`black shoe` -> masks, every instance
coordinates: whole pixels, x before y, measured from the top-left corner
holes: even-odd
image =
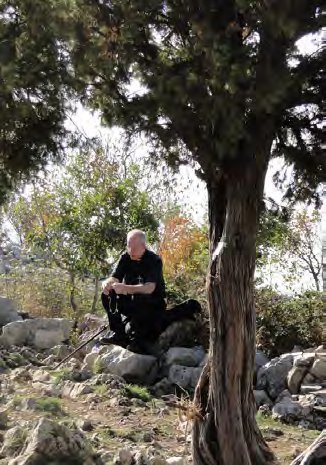
[[[144,341],[141,342],[137,341],[132,341],[127,345],[126,349],[132,352],[145,355],[151,355],[157,357],[161,354],[160,353],[158,345],[152,342]]]
[[[131,342],[131,343],[127,345],[126,349],[132,352],[140,354],[146,354],[146,353],[139,343],[135,342]]]
[[[109,345],[113,344],[114,345],[118,345],[124,347],[128,344],[128,341],[124,338],[116,334],[115,332],[111,331],[109,333],[101,338],[100,337],[99,343],[102,345]]]

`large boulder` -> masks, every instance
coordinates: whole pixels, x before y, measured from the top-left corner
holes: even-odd
[[[266,365],[269,361],[269,360],[265,354],[264,353],[264,352],[259,349],[256,350],[255,359],[255,377],[256,377],[259,370],[262,366]]]
[[[311,368],[310,369],[310,374],[317,378],[317,379],[325,381],[326,379],[326,359],[325,355],[324,357],[321,356],[320,358],[316,358]]]
[[[146,355],[135,353],[121,347],[111,345],[102,349],[94,361],[94,366],[98,370],[105,373],[111,373],[123,377],[128,382],[144,384],[148,385],[152,384],[156,377],[158,372],[158,363],[157,358],[151,355]]]
[[[293,361],[293,354],[285,354],[280,357],[275,358],[265,365],[260,368],[257,375],[257,379],[256,390],[265,390],[272,399],[276,399],[279,394],[286,388],[287,380],[287,376],[292,367]]]
[[[299,393],[302,381],[308,370],[308,368],[304,366],[294,366],[289,372],[287,376],[287,382],[288,388],[291,394],[295,394]]]
[[[175,365],[181,365],[190,367],[194,367],[199,366],[201,362],[205,356],[205,351],[201,346],[197,346],[192,348],[180,347],[172,347],[164,354],[162,362],[167,366]]]
[[[58,462],[73,465],[103,465],[102,460],[95,454],[82,431],[77,429],[71,430],[65,426],[49,419],[45,418],[41,418],[25,440],[21,442],[20,450],[18,451],[19,455],[9,461],[7,465],[35,465]],[[4,453],[4,448],[8,451],[8,444],[6,448],[6,437],[4,446],[0,453]],[[9,430],[6,436],[10,437]]]
[[[12,322],[2,327],[2,334],[0,337],[0,345],[8,346],[17,345],[29,345],[39,349],[45,349],[53,347],[61,343],[69,338],[70,332],[73,326],[73,321],[61,318],[37,318],[33,319]]]
[[[5,297],[1,296],[0,297],[0,327],[12,322],[18,321],[22,321],[22,317],[18,314],[17,307],[14,301]]]
[[[178,365],[172,365],[169,370],[168,380],[172,384],[180,387],[184,389],[195,388],[198,382],[200,375],[202,371],[202,367],[189,367]]]

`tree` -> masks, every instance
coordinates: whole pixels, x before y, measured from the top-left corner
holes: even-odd
[[[194,298],[199,299],[203,296],[205,288],[205,275],[208,263],[208,245],[207,228],[196,225],[191,219],[179,214],[168,216],[164,223],[162,236],[159,245],[158,251],[163,260],[164,268],[164,275],[166,280],[169,298],[169,292],[176,297],[176,301],[188,298]]]
[[[261,218],[258,236],[258,250],[259,256],[258,263],[259,265],[258,270],[261,277],[268,273],[268,268],[272,270],[271,275],[277,275],[278,279],[282,278],[283,282],[288,282],[293,289],[293,284],[306,279],[309,274],[317,291],[320,291],[321,275],[321,257],[322,253],[320,229],[321,217],[319,210],[309,210],[305,207],[300,211],[290,211],[287,209],[280,210],[273,207],[264,212]]]
[[[69,57],[65,50],[65,43],[59,41],[55,32],[62,24],[61,8],[65,1],[50,0],[46,2],[39,0],[0,0],[0,176],[0,204],[6,200],[8,192],[43,166],[50,158],[59,160],[64,144],[64,138],[67,134],[64,124],[68,103],[66,98],[68,89],[67,85],[70,81]]]
[[[204,369],[195,393],[196,416],[193,431],[193,452],[195,465],[264,465],[275,461],[256,424],[252,387],[255,339],[255,318],[253,296],[253,279],[255,268],[256,239],[266,170],[271,154],[283,155],[288,163],[293,164],[293,180],[287,192],[289,197],[318,199],[316,191],[319,182],[325,180],[326,170],[323,125],[326,83],[324,78],[325,48],[321,46],[311,55],[301,54],[296,45],[300,38],[320,32],[325,19],[324,4],[321,0],[267,1],[235,0],[177,1],[163,0],[76,0],[60,5],[61,18],[64,14],[67,26],[58,31],[59,40],[66,40],[68,31],[73,35],[67,50],[76,80],[76,88],[82,95],[83,101],[100,110],[106,123],[122,125],[132,133],[144,132],[150,139],[156,156],[163,155],[174,165],[190,161],[198,165],[198,174],[206,181],[208,192],[209,242],[210,262],[207,280],[211,329],[209,361]]]
[[[253,279],[255,267],[255,245],[266,170],[271,155],[282,155],[294,168],[293,181],[287,192],[288,197],[317,199],[316,188],[326,176],[324,137],[322,125],[326,81],[323,77],[326,51],[322,46],[310,55],[301,54],[296,45],[300,38],[320,32],[325,16],[322,1],[300,0],[283,2],[235,0],[227,1],[170,1],[78,0],[76,12],[78,36],[71,54],[76,72],[84,81],[85,97],[89,105],[100,110],[106,123],[122,125],[132,133],[143,132],[150,138],[158,157],[161,152],[173,165],[191,160],[197,163],[200,176],[206,181],[208,192],[209,240],[210,262],[207,280],[211,329],[209,361],[204,369],[195,393],[196,416],[193,431],[193,452],[195,465],[263,465],[275,461],[256,424],[252,387],[255,340],[255,318],[253,296]]]
[[[37,184],[29,195],[22,196],[9,206],[11,222],[20,233],[26,244],[42,252],[47,260],[70,274],[70,299],[72,308],[77,312],[78,308],[75,298],[77,277],[93,277],[95,281],[93,308],[95,310],[99,289],[99,280],[101,276],[106,276],[119,254],[125,249],[126,231],[139,226],[147,231],[150,239],[156,239],[158,223],[153,214],[153,207],[148,194],[139,189],[140,172],[137,166],[132,164],[127,167],[116,160],[117,155],[97,147],[96,150],[87,149],[71,157],[61,175],[52,176],[52,180],[43,180]]]

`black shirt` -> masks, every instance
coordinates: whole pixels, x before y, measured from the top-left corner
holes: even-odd
[[[153,252],[146,249],[140,260],[132,260],[130,256],[127,252],[122,255],[115,267],[111,276],[126,284],[132,285],[143,284],[150,282],[157,284],[151,296],[154,300],[164,300],[165,296],[165,284],[163,276],[162,261],[160,257]]]

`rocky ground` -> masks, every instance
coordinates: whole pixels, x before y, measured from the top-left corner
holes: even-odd
[[[57,367],[74,348],[66,339],[79,343],[97,332],[103,322],[90,317],[76,332],[72,332],[73,322],[62,319],[23,319],[16,311],[9,299],[0,298],[0,465],[191,465],[191,396],[207,358],[205,351],[198,343],[196,321],[185,320],[171,324],[160,337],[152,355],[136,354],[117,346],[98,347],[93,340],[74,356]],[[300,350],[269,360],[261,350],[256,353],[254,383],[258,422],[266,439],[283,465],[288,464],[311,443],[326,426],[326,347],[322,346],[304,351]]]
[[[54,465],[58,463],[87,465],[114,464],[162,465],[191,463],[190,450],[190,426],[185,414],[189,401],[185,396],[177,401],[172,395],[158,399],[152,396],[146,388],[127,383],[120,376],[107,373],[97,373],[88,369],[82,360],[72,359],[58,369],[53,369],[54,363],[59,361],[67,347],[62,346],[55,349],[38,351],[25,347],[13,347],[10,351],[4,348],[0,350],[2,365],[0,377],[1,398],[0,411],[0,465]],[[282,463],[287,464],[310,444],[320,432],[286,425],[272,419],[269,413],[258,412],[258,421],[266,439]]]

